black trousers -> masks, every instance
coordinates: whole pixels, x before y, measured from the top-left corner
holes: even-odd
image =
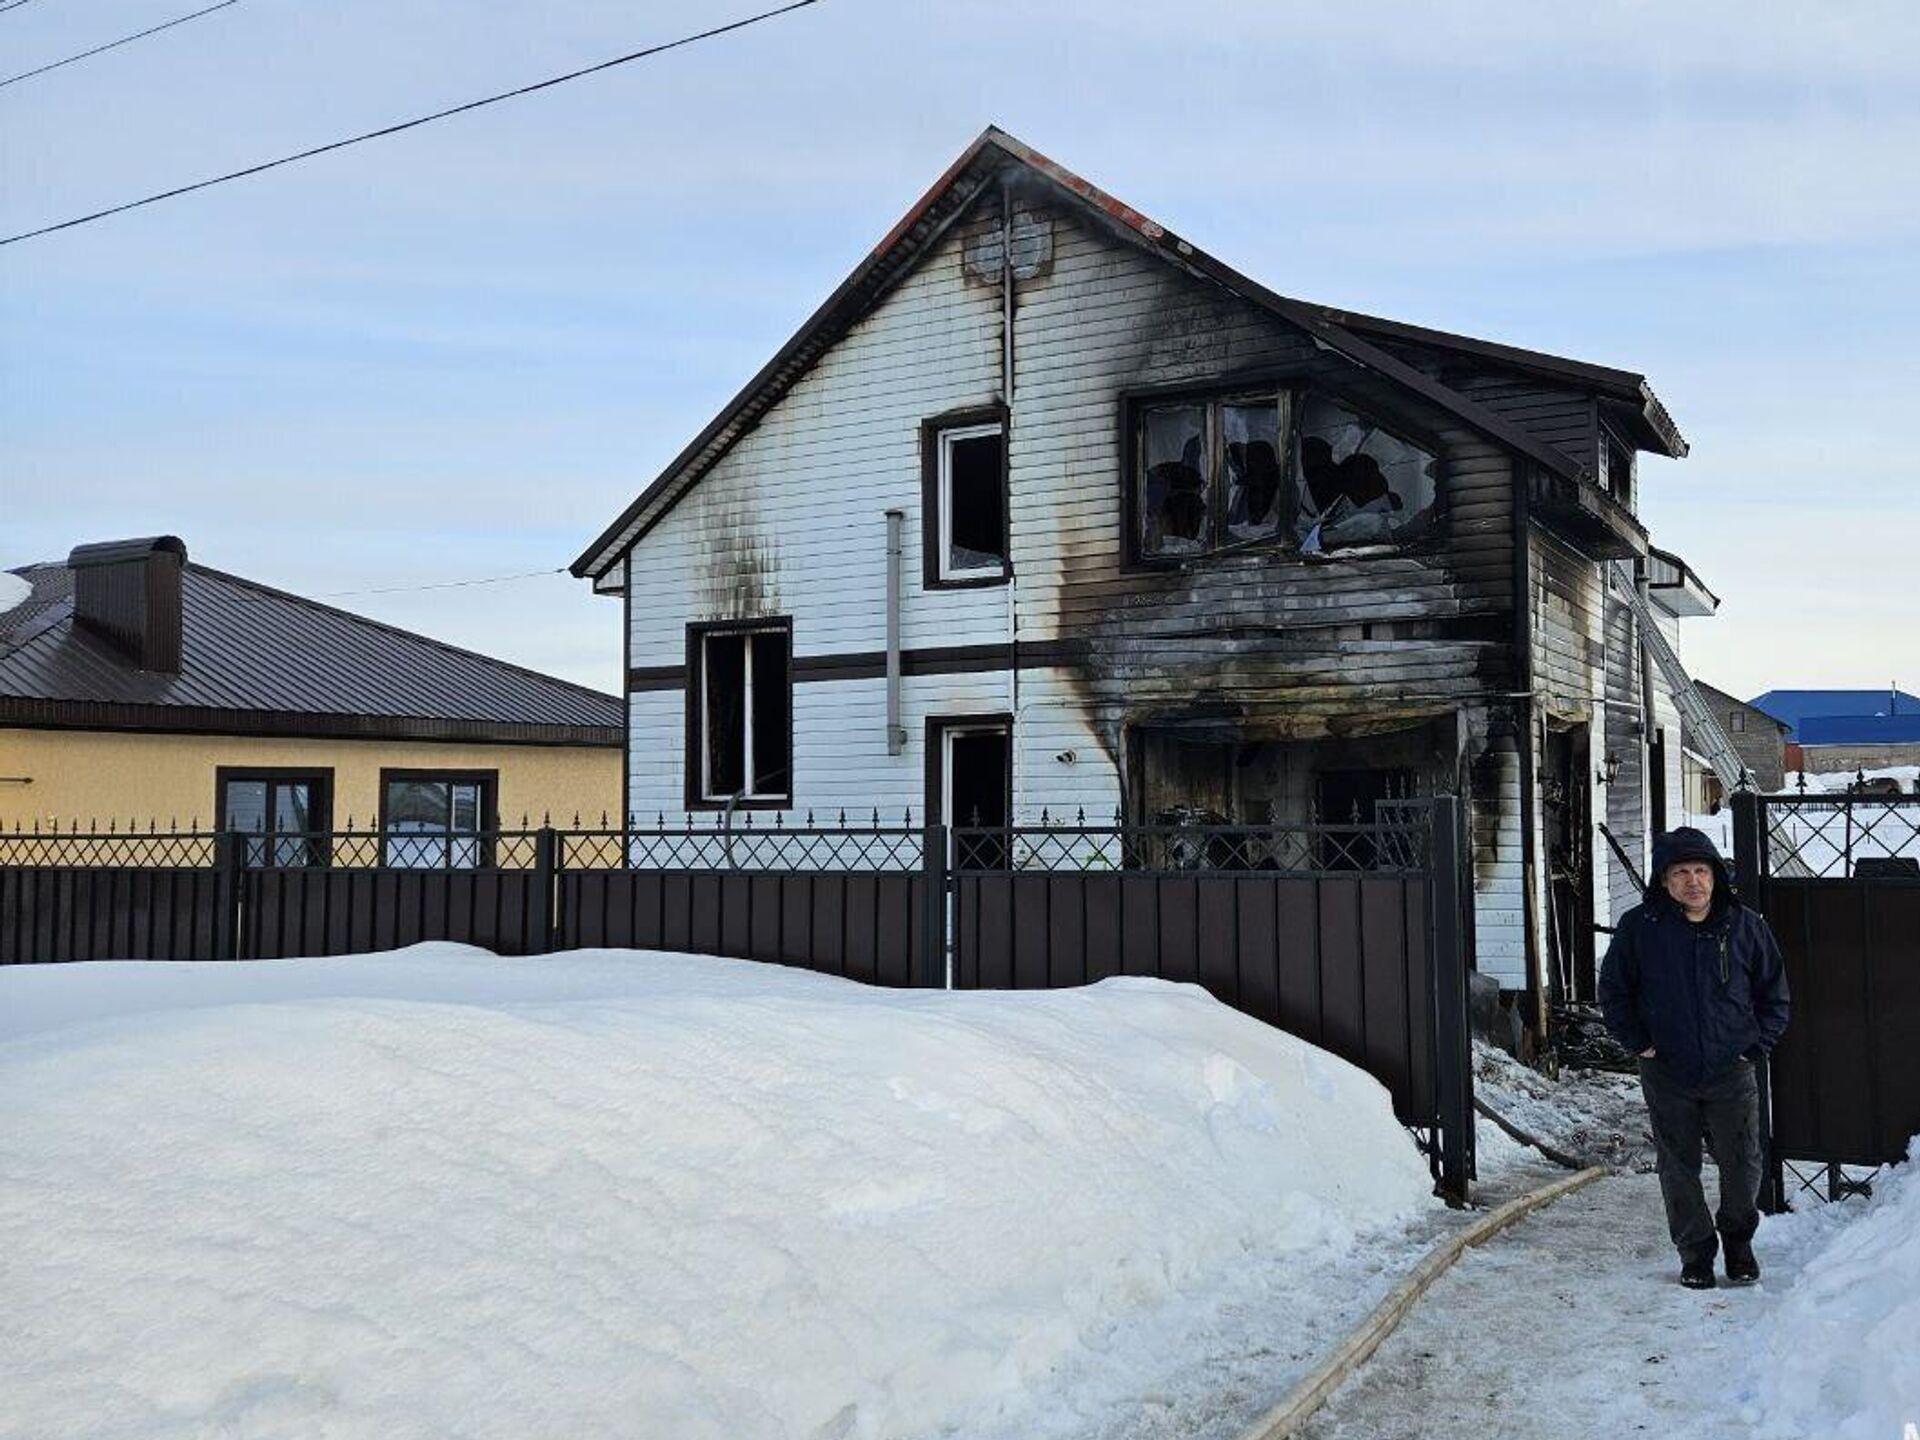
[[[1763,1168],[1759,1135],[1758,1088],[1753,1065],[1744,1059],[1701,1085],[1684,1085],[1656,1058],[1641,1058],[1639,1071],[1656,1147],[1660,1182],[1672,1240],[1684,1261],[1711,1260],[1719,1249],[1715,1231],[1732,1240],[1750,1239],[1759,1224],[1758,1200]],[[1701,1180],[1703,1138],[1710,1149],[1719,1171],[1718,1213],[1709,1213]]]

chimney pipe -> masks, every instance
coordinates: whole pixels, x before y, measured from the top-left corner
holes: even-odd
[[[140,670],[178,674],[182,651],[182,574],[187,557],[186,546],[178,537],[161,536],[81,545],[72,550],[67,562],[74,575],[74,613],[77,624],[110,644]]]

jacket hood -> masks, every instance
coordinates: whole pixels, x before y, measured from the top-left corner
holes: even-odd
[[[1735,894],[1729,867],[1709,836],[1696,828],[1682,827],[1656,836],[1652,849],[1652,864],[1645,898],[1651,903],[1666,898],[1663,875],[1671,865],[1689,861],[1704,861],[1713,867],[1715,878],[1713,906],[1716,913],[1726,905],[1739,903]]]

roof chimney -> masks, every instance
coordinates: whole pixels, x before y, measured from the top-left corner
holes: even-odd
[[[67,562],[74,575],[74,618],[84,628],[109,642],[141,670],[168,673],[179,672],[182,649],[182,576],[187,554],[183,541],[170,535],[81,545],[72,550]]]

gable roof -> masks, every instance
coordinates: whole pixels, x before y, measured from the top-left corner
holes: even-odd
[[[177,675],[136,669],[113,645],[74,621],[74,571],[62,562],[30,566],[11,572],[31,585],[30,595],[0,614],[0,725],[606,746],[623,743],[623,704],[617,698],[188,561],[181,572],[182,662]]]
[[[1554,474],[1574,483],[1589,476],[1580,462],[1382,348],[1377,340],[1415,340],[1449,346],[1523,369],[1544,370],[1612,394],[1641,396],[1665,417],[1642,376],[1350,313],[1278,295],[1013,137],[991,126],[975,140],[775,355],[570,566],[574,575],[598,579],[737,443],[848,330],[875,307],[938,241],[995,177],[1010,165],[1033,176],[1128,240],[1297,326],[1326,348],[1363,368],[1382,375]]]

